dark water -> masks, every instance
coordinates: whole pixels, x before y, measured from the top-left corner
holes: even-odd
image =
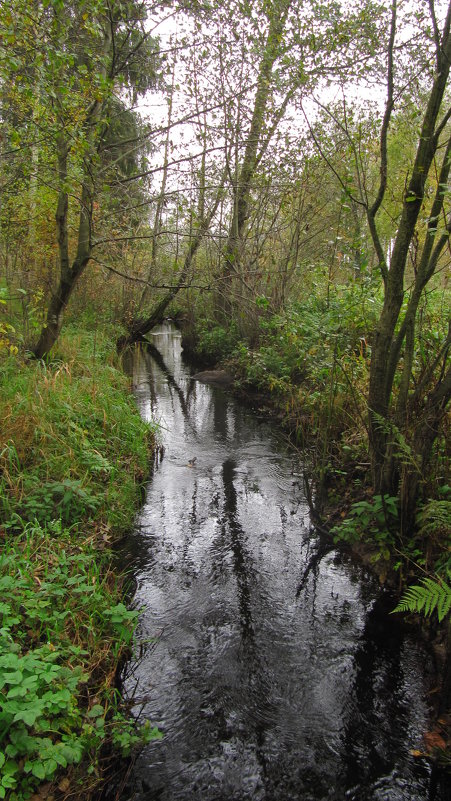
[[[161,422],[165,453],[157,465],[136,528],[127,545],[137,583],[136,605],[143,608],[139,636],[143,643],[141,656],[131,665],[125,688],[136,695],[137,705],[164,733],[164,741],[149,745],[136,762],[120,798],[168,801],[326,801],[410,801],[431,798],[429,768],[411,756],[409,750],[419,746],[428,716],[425,679],[429,657],[421,645],[404,632],[400,620],[386,615],[392,604],[358,568],[344,562],[336,552],[329,553],[313,568],[300,592],[299,586],[316,544],[300,479],[302,468],[276,431],[221,391],[192,381],[181,359],[180,334],[173,328],[164,325],[152,339],[161,356],[137,351],[132,368],[137,400],[143,415]]]

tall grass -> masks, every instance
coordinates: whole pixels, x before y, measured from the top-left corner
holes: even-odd
[[[118,665],[131,646],[137,613],[126,609],[122,599],[122,579],[107,544],[131,525],[145,480],[155,431],[142,421],[128,390],[126,377],[115,366],[115,352],[108,339],[73,330],[65,334],[51,363],[39,363],[5,352],[0,361],[0,657],[0,798],[16,801],[29,798],[43,785],[43,797],[53,796],[56,785],[61,793],[88,798],[102,778],[106,745],[127,754],[136,743],[160,736],[148,723],[139,733],[131,720],[122,714],[115,681]]]
[[[14,526],[17,518],[26,522],[35,520],[44,525],[58,517],[65,525],[84,524],[117,535],[129,527],[133,518],[142,483],[147,473],[148,455],[154,433],[141,419],[127,390],[127,378],[112,364],[114,352],[104,340],[99,343],[93,335],[69,333],[63,338],[56,358],[49,364],[19,361],[17,357],[4,358],[0,366],[0,523],[8,527]]]

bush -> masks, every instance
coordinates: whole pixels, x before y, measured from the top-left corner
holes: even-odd
[[[201,359],[211,363],[218,362],[227,358],[231,355],[238,339],[238,334],[236,328],[233,324],[227,329],[219,325],[212,325],[207,321],[203,321],[198,327],[195,334],[196,345],[195,348],[196,355]]]
[[[94,773],[105,744],[112,740],[125,754],[143,736],[147,741],[160,735],[148,726],[140,735],[118,710],[118,698],[114,688],[114,675],[118,660],[130,646],[138,612],[127,610],[120,601],[121,587],[106,554],[100,555],[92,542],[81,547],[74,541],[73,532],[64,529],[55,521],[44,528],[31,523],[4,539],[0,556],[0,589],[4,602],[0,603],[1,632],[0,649],[0,730],[2,734],[2,752],[0,756],[0,798],[27,799],[42,781],[52,781],[58,772],[88,759],[90,772]]]

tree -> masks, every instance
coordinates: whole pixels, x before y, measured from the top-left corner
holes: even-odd
[[[124,124],[117,126],[117,113],[126,119],[124,104],[128,90],[131,102],[155,83],[156,69],[156,45],[145,28],[147,3],[97,0],[68,4],[60,1],[17,0],[10,5],[8,13],[8,50],[2,61],[2,87],[4,95],[13,103],[15,119],[19,124],[14,135],[9,125],[11,140],[17,151],[16,164],[22,171],[31,147],[39,147],[39,158],[33,175],[34,187],[49,186],[55,198],[58,257],[58,278],[51,290],[45,323],[33,351],[38,358],[48,354],[60,332],[64,310],[79,279],[91,259],[94,242],[95,211],[106,187],[113,186],[112,177],[120,169],[133,170],[133,155],[138,147],[135,140],[127,161],[123,142]],[[110,137],[119,135],[119,141],[113,144]]]
[[[340,107],[322,105],[322,118],[309,126],[312,137],[319,152],[337,179],[347,206],[362,228],[362,211],[373,250],[369,263],[374,264],[381,280],[383,300],[381,313],[372,336],[368,395],[369,429],[373,485],[377,494],[395,496],[400,493],[402,534],[411,530],[414,520],[415,506],[427,473],[428,462],[451,396],[451,373],[449,365],[450,331],[443,325],[444,337],[427,361],[421,355],[421,311],[427,300],[426,290],[440,285],[440,271],[450,262],[447,250],[451,228],[448,185],[451,152],[450,127],[451,110],[447,93],[451,52],[450,29],[450,6],[440,5],[441,23],[433,2],[429,3],[429,19],[425,18],[422,5],[409,7],[410,16],[402,18],[395,0],[386,12],[385,81],[386,101],[377,130],[374,111],[365,117],[362,110],[355,116],[353,106],[344,97]],[[340,137],[348,149],[344,167],[335,156]],[[375,81],[381,74],[381,62],[376,60],[372,76]],[[325,135],[325,119],[331,120],[333,136]]]
[[[343,81],[360,70],[356,63],[354,46],[362,44],[360,59],[372,51],[377,27],[372,22],[371,12],[377,7],[369,3],[346,10],[338,4],[325,2],[317,6],[281,1],[249,4],[247,28],[251,29],[256,20],[259,33],[253,33],[259,42],[258,55],[250,48],[255,64],[255,82],[247,113],[237,114],[235,130],[236,158],[234,168],[229,170],[232,189],[230,221],[226,242],[222,252],[222,269],[220,289],[218,296],[218,313],[229,317],[233,307],[229,299],[234,293],[234,282],[245,286],[242,262],[243,236],[251,214],[252,202],[256,194],[252,185],[263,166],[265,156],[276,138],[288,110],[293,109],[302,97],[311,96],[314,88],[338,72]],[[362,39],[363,28],[365,32],[365,46]]]
[[[451,6],[449,4],[440,30],[433,3],[430,3],[430,22],[433,33],[434,63],[417,143],[415,157],[402,201],[400,217],[389,262],[383,249],[377,226],[377,216],[384,199],[389,171],[387,140],[395,102],[394,87],[394,59],[397,15],[396,0],[392,6],[391,31],[388,50],[387,101],[380,133],[380,180],[378,190],[372,202],[366,204],[367,220],[377,255],[384,288],[384,301],[381,315],[373,337],[368,401],[374,489],[383,494],[395,495],[402,472],[402,513],[403,529],[408,530],[411,524],[420,483],[451,394],[451,368],[447,362],[451,340],[449,335],[440,347],[436,357],[423,373],[415,388],[411,387],[416,337],[415,333],[419,305],[426,287],[436,273],[449,240],[450,230],[448,181],[451,162],[451,140],[448,122],[451,116],[451,108],[445,105],[451,58]],[[403,471],[400,450],[394,441],[392,423],[402,436],[414,419],[416,428],[411,443],[413,458]],[[408,273],[408,260],[415,237],[421,238],[421,251],[413,276]],[[408,278],[412,287],[405,286]],[[396,377],[398,382],[394,393]]]
[[[249,3],[234,2],[226,8],[219,2],[206,6],[196,6],[191,13],[193,45],[181,41],[178,74],[182,76],[182,88],[172,92],[166,138],[162,145],[163,178],[156,206],[148,277],[157,267],[157,245],[164,233],[161,214],[164,204],[166,219],[177,219],[177,235],[188,241],[189,252],[192,235],[196,236],[196,254],[213,242],[217,251],[209,261],[209,287],[214,276],[215,317],[247,319],[261,271],[255,266],[260,246],[269,232],[261,228],[262,217],[258,210],[266,209],[265,223],[274,229],[283,193],[274,202],[274,213],[271,218],[268,187],[281,157],[288,162],[287,149],[291,149],[292,178],[303,159],[298,156],[301,133],[300,117],[295,108],[300,97],[309,94],[317,83],[338,71],[343,75],[356,72],[356,44],[364,40],[369,47],[377,29],[372,23],[371,2],[349,11],[327,1],[320,5],[254,0]],[[177,112],[184,121],[185,143],[184,155],[178,160],[175,154],[168,160],[169,131],[177,125]],[[187,286],[187,272],[182,268],[182,281],[174,275],[165,308],[182,286]],[[141,316],[130,324],[131,335],[140,336],[148,325]],[[189,214],[171,214],[170,209],[187,203],[189,198]],[[160,319],[162,298],[156,301],[157,316],[147,315],[148,321]],[[215,210],[206,229],[201,224],[210,208]],[[298,251],[300,239],[296,234],[291,243],[291,253]],[[146,289],[142,297],[147,301],[151,295]],[[299,216],[295,225],[300,229],[303,222]],[[186,171],[176,173],[177,164]]]

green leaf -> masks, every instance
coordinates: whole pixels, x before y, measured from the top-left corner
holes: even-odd
[[[32,774],[37,778],[42,780],[46,778],[46,773],[45,768],[42,762],[34,762],[32,768]]]
[[[95,705],[89,710],[88,715],[89,718],[94,718],[98,717],[102,715],[103,716],[105,711],[103,706],[102,706],[98,704],[96,705]]]
[[[63,753],[59,751],[55,748],[54,750],[54,754],[53,755],[55,760],[60,766],[64,768],[67,767],[68,762],[66,758]]]
[[[37,719],[42,713],[42,704],[36,702],[34,706],[28,709],[18,711],[15,715],[13,720],[14,722],[23,721],[26,725],[30,727],[34,725]]]
[[[445,581],[424,578],[421,585],[414,585],[408,588],[401,599],[400,603],[396,606],[393,612],[412,612],[421,613],[425,616],[429,616],[436,610],[439,622],[440,622],[447,616],[451,608],[451,588]]]
[[[54,774],[58,767],[58,764],[56,760],[52,758],[45,760],[44,765],[45,775],[46,777],[50,777]]]
[[[9,673],[5,673],[3,677],[5,684],[16,685],[20,684],[23,680],[23,673],[20,671],[16,671]]]

